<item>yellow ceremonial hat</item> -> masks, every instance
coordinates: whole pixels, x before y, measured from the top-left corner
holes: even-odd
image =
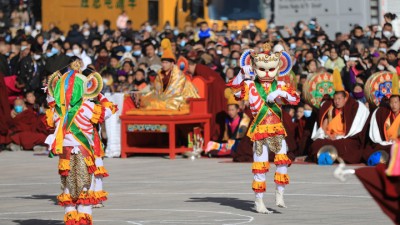
[[[161,60],[164,60],[176,62],[176,58],[172,50],[171,43],[169,39],[165,38],[161,41],[161,46],[163,54],[162,55]]]
[[[224,95],[227,100],[227,105],[232,105],[237,104],[238,106],[239,102],[236,99],[231,89],[230,88],[226,88],[224,92]]]
[[[397,74],[393,74],[392,81],[392,96],[395,95],[399,96],[400,95],[399,92],[399,79]]]
[[[345,91],[341,77],[341,75],[338,69],[336,67],[333,72],[333,80],[334,88],[335,92]]]

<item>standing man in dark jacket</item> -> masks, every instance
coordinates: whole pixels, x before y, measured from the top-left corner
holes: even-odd
[[[18,73],[18,75],[25,85],[25,89],[27,89],[23,91],[30,90],[35,91],[37,94],[41,92],[42,84],[43,79],[44,80],[45,76],[44,71],[45,67],[45,63],[42,57],[42,49],[38,46],[34,45],[31,49],[31,53],[26,57],[21,60],[21,64]]]

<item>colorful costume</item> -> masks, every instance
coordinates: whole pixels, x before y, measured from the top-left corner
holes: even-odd
[[[96,104],[88,99],[96,97],[102,88],[102,82],[101,77],[98,73],[93,73],[86,77],[80,74],[79,69],[81,67],[79,61],[75,61],[72,66],[73,70],[71,70],[62,75],[58,72],[52,75],[49,81],[49,95],[54,98],[53,107],[46,111],[46,122],[48,126],[55,127],[55,132],[47,137],[46,142],[49,146],[52,155],[59,155],[59,161],[58,169],[61,176],[61,188],[63,193],[58,196],[59,205],[64,206],[65,210],[64,220],[66,224],[92,224],[92,205],[97,204],[99,199],[104,200],[106,193],[96,194],[95,184],[93,175],[106,174],[101,168],[101,163],[95,160],[95,156],[100,156],[98,145],[96,131],[92,125],[101,123],[115,112],[115,106],[111,103],[105,100],[99,94],[99,98],[104,100],[100,104]]]
[[[397,138],[400,122],[400,114],[395,114],[390,107],[389,104],[384,104],[378,103],[378,101],[384,97],[390,98],[393,96],[399,96],[399,82],[398,75],[382,72],[380,73],[375,73],[368,79],[367,84],[372,86],[366,87],[366,91],[368,95],[368,99],[372,105],[377,102],[379,107],[374,111],[371,117],[369,135],[372,142],[371,145],[366,148],[363,155],[364,160],[371,166],[376,165],[382,157],[388,159],[391,147]],[[371,96],[372,92],[375,96]],[[382,87],[384,92],[382,94]]]
[[[175,64],[170,72],[161,71],[159,72],[152,85],[153,89],[151,91],[140,98],[140,108],[127,112],[127,114],[138,115],[166,115],[189,114],[189,106],[186,101],[189,98],[199,98],[196,88],[193,85]],[[169,39],[165,39],[160,43],[163,50],[162,60],[167,60],[173,62],[177,61],[173,53]]]
[[[277,167],[274,178],[276,185],[276,205],[280,207],[286,207],[283,198],[284,187],[289,183],[289,177],[287,173],[287,167],[292,163],[287,156],[287,145],[285,140],[286,132],[282,122],[282,104],[297,104],[300,99],[294,88],[282,81],[277,81],[277,76],[288,74],[291,68],[291,60],[289,55],[285,52],[271,52],[271,46],[265,43],[264,52],[256,53],[251,50],[245,51],[241,57],[241,62],[242,70],[228,85],[234,90],[235,96],[241,99],[248,99],[254,119],[249,129],[247,134],[254,143],[253,148],[253,154],[254,162],[252,168],[254,174],[253,189],[256,194],[256,199],[255,203],[256,209],[259,213],[271,213],[265,206],[262,199],[266,188],[265,174],[269,169],[268,152],[272,151],[276,154],[274,162]],[[244,79],[248,75],[256,79]]]
[[[250,122],[250,118],[244,113],[240,112],[237,117],[233,119],[228,116],[225,119],[225,125],[223,135],[222,142],[210,141],[207,145],[207,149],[206,147],[205,153],[213,156],[222,156],[231,155],[232,152],[236,152],[237,147],[240,141],[246,134]],[[227,100],[228,105],[238,105],[239,108],[239,102],[235,98],[230,88],[226,88],[225,91],[225,97]]]
[[[318,114],[317,120],[314,126],[313,132],[311,137],[314,141],[311,147],[309,158],[321,164],[330,164],[334,162],[330,157],[328,153],[320,154],[324,146],[333,145],[337,150],[339,158],[340,157],[347,163],[360,163],[361,161],[366,130],[365,125],[369,116],[369,110],[364,104],[349,97],[343,86],[341,76],[339,71],[336,68],[333,73],[333,84],[335,93],[340,92],[344,93],[345,103],[343,107],[337,108],[334,103],[333,100],[329,99],[321,103],[321,107]]]

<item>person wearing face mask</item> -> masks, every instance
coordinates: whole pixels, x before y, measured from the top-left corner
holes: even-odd
[[[381,39],[382,38],[387,38],[385,39],[390,40],[390,39],[393,35],[394,37],[393,28],[392,24],[388,23],[385,23],[382,29]]]
[[[377,70],[377,72],[382,71],[388,71],[392,73],[396,73],[397,72],[395,67],[394,67],[388,63],[387,59],[383,58],[381,58],[378,62],[378,64],[376,68]]]
[[[307,155],[312,142],[311,136],[314,123],[315,123],[315,113],[313,113],[313,110],[311,106],[307,103],[302,103],[298,105],[296,113],[295,126],[295,139],[297,144],[297,148],[292,152],[295,157]]]
[[[133,47],[132,56],[135,57],[136,61],[140,61],[138,60],[142,55],[142,47],[140,43],[134,43]]]
[[[47,58],[45,61],[45,74],[46,76],[51,74],[61,69],[66,67],[70,62],[70,57],[69,57],[64,54],[64,49],[62,48],[63,42],[59,39],[55,41],[47,48],[51,48],[50,53],[52,54],[48,54],[49,52],[46,53]]]
[[[33,110],[27,108],[25,102],[21,99],[17,98],[14,102],[14,107],[11,111],[11,116],[13,121],[14,127],[10,131],[10,137],[11,143],[8,147],[13,151],[23,150],[32,150],[35,146],[40,145],[44,145],[47,134],[45,130],[41,129],[39,123],[40,119]]]
[[[91,58],[87,55],[85,50],[83,50],[82,45],[76,43],[72,45],[72,49],[74,56],[80,57],[83,62],[83,65],[82,70],[86,69],[87,66],[91,64],[92,64],[92,62]]]
[[[33,45],[30,54],[21,61],[20,65],[21,65],[18,71],[18,75],[23,81],[26,84],[25,87],[26,90],[32,90],[36,92],[37,93],[43,93],[41,90],[42,86],[42,82],[44,79],[44,72],[45,66],[44,61],[42,57],[42,49],[39,47],[41,46]]]
[[[11,58],[10,62],[11,72],[13,74],[18,74],[18,71],[20,67],[21,60],[27,56],[29,55],[31,46],[30,45],[27,40],[23,40],[19,43],[20,49],[19,54],[18,54]]]
[[[371,141],[371,145],[367,145],[367,147],[364,152],[363,158],[368,165],[373,166],[379,163],[380,156],[383,154],[390,156],[390,150],[393,143],[397,140],[398,136],[398,132],[400,125],[400,108],[399,79],[397,74],[394,75],[391,81],[392,85],[389,92],[386,93],[386,97],[382,98],[378,108],[374,111],[371,117],[369,135]]]

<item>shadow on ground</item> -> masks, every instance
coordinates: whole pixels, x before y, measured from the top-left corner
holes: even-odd
[[[63,221],[51,220],[47,220],[33,219],[30,219],[26,220],[13,220],[14,223],[20,225],[63,225],[64,223]]]
[[[47,199],[48,200],[53,202],[55,204],[53,205],[58,205],[57,196],[49,195],[33,195],[29,196],[19,197],[18,196],[15,198],[26,199],[43,200]]]
[[[254,209],[254,202],[252,201],[246,200],[242,200],[237,198],[223,197],[206,197],[202,198],[190,198],[190,200],[185,201],[188,202],[197,202],[195,203],[202,202],[211,202],[220,204],[222,206],[227,206],[241,210],[246,211],[257,213]],[[281,214],[282,213],[272,208],[268,208],[268,210],[272,211],[277,214]]]

